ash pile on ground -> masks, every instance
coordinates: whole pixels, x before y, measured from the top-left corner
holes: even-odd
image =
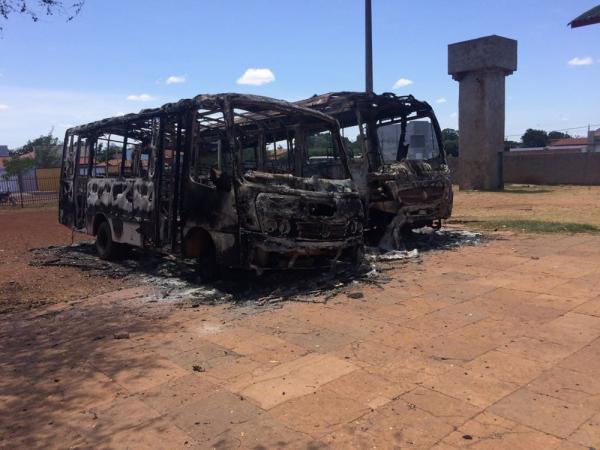
[[[104,261],[97,257],[92,243],[84,242],[71,245],[32,249],[33,257],[29,265],[42,266],[73,267],[86,272],[95,277],[119,278],[153,287],[147,301],[169,301],[192,307],[207,304],[229,303],[244,305],[273,305],[285,301],[324,302],[359,284],[383,284],[390,280],[385,274],[391,263],[417,261],[421,252],[446,249],[466,245],[476,245],[482,241],[482,236],[472,232],[449,230],[436,231],[423,229],[403,237],[404,249],[385,253],[369,247],[364,263],[359,268],[340,263],[329,271],[279,271],[267,272],[259,278],[248,272],[238,271],[227,272],[222,279],[211,283],[203,282],[196,269],[196,262],[134,248],[129,251],[127,256],[115,261]]]
[[[482,234],[463,230],[447,230],[449,229],[436,230],[429,228],[421,228],[405,234],[402,237],[402,248],[397,250],[385,251],[376,247],[368,247],[366,253],[367,260],[380,262],[417,259],[419,258],[421,253],[439,250],[447,250],[459,247],[473,245],[480,245],[485,239]]]

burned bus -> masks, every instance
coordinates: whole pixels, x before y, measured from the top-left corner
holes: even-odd
[[[443,145],[440,127],[433,110],[428,103],[416,100],[413,96],[397,96],[391,93],[385,93],[380,95],[357,92],[336,92],[313,97],[296,103],[335,117],[340,123],[348,148],[354,149],[350,165],[363,199],[367,205],[367,224],[365,236],[372,242],[386,248],[398,246],[401,231],[427,226],[440,227],[442,220],[451,216],[453,196],[450,174]]]
[[[96,249],[101,258],[110,259],[129,246],[149,248],[198,260],[199,271],[206,277],[215,277],[217,267],[241,268],[254,270],[325,267],[340,261],[358,261],[362,251],[363,210],[361,201],[350,175],[347,157],[336,120],[320,112],[270,98],[238,94],[203,95],[132,114],[102,120],[67,130],[64,142],[59,211],[59,223],[96,237]],[[314,164],[314,158],[327,157],[327,164]]]

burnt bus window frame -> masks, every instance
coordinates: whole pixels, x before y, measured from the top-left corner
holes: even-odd
[[[73,138],[80,138],[81,144],[77,161],[84,157],[88,160],[79,166],[80,176],[87,176],[91,178],[132,179],[139,178],[145,180],[151,179],[153,160],[156,154],[153,143],[157,138],[152,134],[156,132],[151,127],[145,129],[133,122],[124,122],[121,129],[113,127],[105,127],[99,126],[93,130],[77,133],[67,130],[65,151],[69,152],[70,142],[77,143]],[[137,171],[134,165],[135,161],[134,156],[136,152],[134,146],[140,147]],[[144,125],[150,125],[160,117],[153,117],[144,120]],[[111,160],[118,160],[117,164],[110,165]],[[119,155],[119,158],[108,158],[112,155]],[[100,153],[102,160],[97,160]]]
[[[386,119],[381,119],[376,122],[376,132],[374,137],[377,141],[377,152],[382,166],[389,166],[396,163],[404,161],[413,161],[434,162],[439,160],[442,163],[446,164],[446,156],[444,151],[440,127],[435,116],[430,113],[421,114],[417,112],[410,113],[412,114],[398,116]],[[400,147],[401,139],[398,140],[398,147],[396,156],[394,160],[385,160],[378,131],[384,127],[399,124],[404,129],[401,133],[400,138],[406,133],[405,127],[411,122],[417,121],[428,118],[432,135],[432,141],[434,145],[432,152],[438,152],[433,158],[413,159],[408,159],[408,153],[403,156],[400,152]],[[407,152],[410,151],[410,145],[406,145]]]
[[[343,179],[351,178],[346,151],[340,132],[331,124],[315,122],[306,124],[298,123],[286,125],[281,122],[277,111],[265,110],[247,110],[235,106],[230,109],[231,120],[227,120],[227,112],[225,106],[222,111],[205,109],[196,111],[193,121],[192,146],[190,158],[190,177],[193,182],[213,187],[214,183],[210,179],[209,175],[199,170],[200,141],[204,140],[207,146],[218,144],[219,148],[217,154],[217,170],[228,173],[240,179],[244,178],[246,172],[255,170],[273,174],[289,174],[303,178],[305,170],[310,168],[306,137],[329,132],[331,141],[328,153],[341,168],[342,176],[333,177],[321,173],[322,178]],[[253,150],[254,156],[252,167],[246,167],[248,161],[244,154],[248,150]],[[283,148],[285,153],[278,153],[281,142]],[[272,152],[268,146],[274,146]],[[211,172],[209,167],[205,172]],[[300,165],[297,158],[302,161]]]
[[[429,161],[436,161],[442,165],[447,165],[447,157],[443,144],[441,129],[433,108],[426,102],[415,99],[412,95],[398,96],[392,93],[372,94],[343,91],[341,92],[333,92],[295,102],[298,106],[307,107],[328,114],[336,118],[340,124],[342,130],[354,126],[359,126],[360,138],[364,139],[360,147],[364,158],[366,155],[369,172],[378,172],[390,164],[384,164],[382,156],[377,144],[378,138],[373,139],[375,133],[368,131],[378,129],[377,123],[382,120],[389,124],[391,119],[399,123],[403,115],[412,119],[414,114],[421,118],[428,118],[432,123],[441,157]]]

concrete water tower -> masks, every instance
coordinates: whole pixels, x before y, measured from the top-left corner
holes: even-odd
[[[448,45],[448,72],[459,84],[459,158],[460,174],[459,185],[461,189],[502,190],[502,154],[504,143],[505,113],[505,77],[513,73],[517,68],[517,41],[499,36],[493,35],[476,39],[456,43]]]

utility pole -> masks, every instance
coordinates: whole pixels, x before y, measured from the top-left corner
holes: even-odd
[[[365,90],[368,94],[373,93],[373,72],[372,49],[372,21],[371,0],[365,0],[365,79],[366,85]]]

